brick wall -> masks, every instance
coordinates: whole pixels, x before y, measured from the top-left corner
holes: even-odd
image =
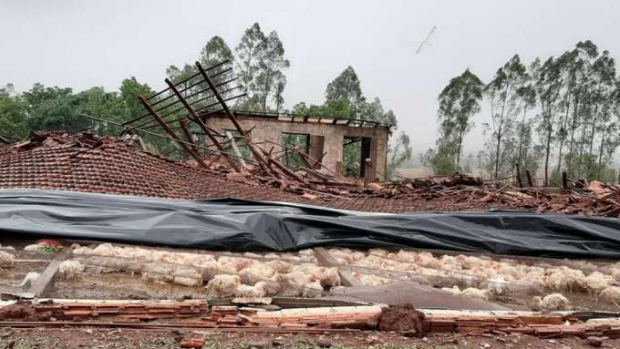
[[[330,169],[337,170],[337,164],[342,161],[344,137],[371,137],[371,159],[373,164],[372,177],[383,181],[387,163],[387,145],[389,134],[387,127],[362,127],[341,125],[323,122],[297,122],[281,121],[274,118],[252,117],[236,114],[240,124],[244,130],[252,129],[252,142],[270,141],[282,145],[282,133],[297,133],[324,136],[324,149],[327,153],[323,160],[323,164]],[[231,121],[225,116],[216,115],[207,118],[207,125],[211,128],[218,131],[234,129]],[[264,149],[269,150],[272,144],[260,144]]]

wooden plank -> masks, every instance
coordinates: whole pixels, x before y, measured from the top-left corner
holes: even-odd
[[[56,276],[59,267],[62,262],[66,260],[72,251],[72,246],[64,249],[51,261],[43,272],[38,279],[33,282],[30,287],[28,292],[38,297],[44,297],[51,289],[55,281]]]
[[[247,166],[243,157],[232,134],[230,131],[227,131],[226,134],[231,143],[232,148],[243,170],[247,170]]]
[[[352,273],[348,270],[342,270],[340,264],[326,249],[321,247],[313,248],[316,257],[320,265],[327,267],[337,267],[341,280],[342,285],[350,287],[353,286],[364,286],[360,281],[353,277]]]

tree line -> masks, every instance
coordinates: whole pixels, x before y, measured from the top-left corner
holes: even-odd
[[[491,179],[502,179],[514,176],[516,165],[535,174],[541,165],[544,171],[543,180],[545,185],[558,182],[563,171],[576,178],[591,180],[616,181],[615,172],[612,166],[615,152],[620,144],[620,79],[617,74],[615,61],[607,50],[602,51],[590,40],[581,42],[557,57],[537,58],[527,64],[516,54],[497,70],[490,82],[485,83],[474,73],[468,69],[458,76],[451,79],[438,96],[439,105],[437,117],[439,125],[439,135],[434,149],[429,149],[422,157],[422,162],[438,174],[448,174],[460,171],[471,171],[472,166],[476,166]],[[491,116],[482,124],[485,137],[484,150],[478,153],[475,161],[471,158],[463,164],[463,139],[473,126],[473,117],[480,113],[484,102]]]
[[[283,93],[287,85],[286,72],[291,63],[286,59],[284,46],[276,31],[265,34],[258,23],[254,23],[250,28],[246,29],[234,50],[219,36],[212,37],[201,50],[197,59],[205,67],[227,60],[233,61],[235,75],[239,78],[241,88],[245,96],[236,100],[234,108],[238,110],[281,113],[287,112],[354,119],[367,119],[375,121],[396,124],[396,117],[391,110],[385,111],[378,96],[368,103],[362,92],[359,80],[353,68],[348,67],[326,87],[324,104],[311,106],[303,102],[297,103],[290,111],[283,108],[284,101]],[[80,117],[80,113],[88,114],[112,121],[123,122],[145,113],[136,96],[150,96],[155,92],[148,84],[140,82],[133,76],[122,81],[118,91],[106,91],[101,87],[95,87],[75,93],[72,88],[50,87],[37,83],[29,90],[19,94],[10,83],[0,90],[0,136],[8,140],[16,140],[26,137],[33,132],[43,130],[63,130],[73,132],[90,130],[105,135],[118,135],[120,130],[116,127],[99,123]],[[411,149],[408,136],[403,132],[397,137],[393,137],[390,148],[390,168],[394,168],[411,157]],[[185,158],[184,154],[176,144],[154,136],[142,135],[148,147],[174,158]],[[174,82],[179,82],[195,73],[195,68],[192,64],[170,65],[166,70],[166,77]],[[345,152],[344,167],[353,166],[357,161],[355,150]],[[186,89],[187,94],[195,93],[200,86]],[[220,79],[216,79],[226,88],[230,86]]]

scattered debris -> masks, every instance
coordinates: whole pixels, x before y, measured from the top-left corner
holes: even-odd
[[[17,301],[17,302],[7,305],[0,307],[0,320],[3,321],[7,320],[18,319],[28,321],[46,320],[51,317],[51,313],[43,311],[44,312],[40,312],[36,310],[32,303],[24,301]]]
[[[350,179],[328,171],[319,172],[309,168],[300,170],[293,176],[271,164],[278,175],[265,173],[261,166],[247,166],[257,172],[237,173],[225,163],[213,163],[207,170],[185,162],[176,162],[154,153],[135,148],[132,139],[101,137],[86,133],[76,134],[38,132],[29,140],[0,147],[0,188],[42,188],[156,197],[200,199],[233,197],[239,199],[281,201],[364,211],[393,212],[407,212],[425,210],[455,211],[497,208],[535,211],[542,213],[558,213],[617,217],[620,213],[620,186],[593,182],[588,186],[580,186],[574,181],[567,189],[519,188],[507,184],[499,187],[494,183],[485,183],[479,178],[464,174],[414,179],[404,179],[365,186],[364,181]],[[49,173],[62,173],[62,175],[29,177],[21,174],[36,171]]]

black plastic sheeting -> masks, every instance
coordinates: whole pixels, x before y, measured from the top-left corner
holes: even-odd
[[[34,190],[0,190],[0,237],[9,238],[50,237],[175,246],[232,251],[287,251],[322,246],[361,247],[407,247],[530,256],[598,258],[620,258],[620,220],[616,219],[541,214],[507,211],[380,215],[348,212],[308,206],[228,200],[202,201],[155,199],[113,195]]]

